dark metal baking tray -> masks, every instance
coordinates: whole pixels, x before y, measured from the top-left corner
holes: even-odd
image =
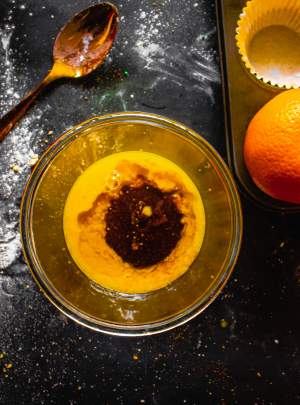
[[[228,162],[238,182],[241,192],[245,194],[255,202],[265,209],[286,212],[300,212],[300,206],[279,201],[271,198],[259,190],[250,177],[244,163],[243,156],[243,146],[245,133],[248,125],[251,119],[260,108],[280,91],[260,84],[260,82],[251,76],[244,67],[237,49],[235,38],[237,23],[239,17],[246,2],[245,0],[216,0],[218,33],[219,37],[219,42],[223,88],[227,145]]]

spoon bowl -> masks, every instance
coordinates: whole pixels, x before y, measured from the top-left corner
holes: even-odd
[[[102,4],[92,6],[76,14],[62,29],[58,35],[54,44],[53,54],[54,60],[54,69],[59,73],[64,74],[67,70],[68,76],[79,77],[86,75],[94,70],[104,61],[112,46],[117,32],[119,19],[118,12],[115,6],[109,3],[100,3]]]
[[[103,63],[113,44],[118,29],[119,21],[119,14],[117,9],[112,3],[101,3],[83,10],[77,14],[62,28],[57,37],[54,44],[53,55],[54,63],[51,70],[39,85],[19,102],[20,103],[3,116],[0,120],[0,141],[2,141],[9,132],[16,124],[34,102],[38,95],[50,82],[63,77],[78,78],[87,75]]]

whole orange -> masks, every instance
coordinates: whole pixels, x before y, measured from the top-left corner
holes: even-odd
[[[248,127],[244,144],[244,157],[246,165],[251,176],[256,185],[263,191],[274,198],[295,203],[300,203],[300,89],[292,89],[284,92],[276,96],[263,107],[253,118]]]

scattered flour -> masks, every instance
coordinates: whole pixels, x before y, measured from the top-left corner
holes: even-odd
[[[146,68],[149,68],[151,64],[153,61],[153,57],[162,56],[162,58],[164,54],[162,49],[159,44],[153,43],[143,43],[145,42],[139,40],[136,44],[136,48],[137,50],[138,48],[139,56],[146,61]]]
[[[191,86],[205,93],[214,102],[211,84],[220,82],[220,75],[218,67],[215,61],[215,51],[213,47],[209,45],[211,36],[217,33],[215,29],[203,34],[195,35],[195,40],[188,46],[183,46],[179,48],[166,40],[165,33],[182,29],[182,23],[180,15],[168,17],[168,8],[153,8],[146,10],[142,9],[136,10],[138,26],[135,32],[136,41],[134,46],[134,50],[143,64],[144,69],[158,73],[160,77],[156,84],[161,80],[171,80],[179,86]],[[193,8],[198,7],[199,3],[194,3]]]
[[[162,26],[161,21],[163,17],[161,10],[152,9],[147,12],[141,9],[137,11],[138,13],[137,19],[139,23],[139,27],[135,32],[135,36],[137,39],[134,49],[142,60],[144,60],[146,68],[149,68],[153,61],[156,56],[164,57],[164,53],[160,44],[162,39],[161,30]]]
[[[37,134],[41,129],[40,119],[43,112],[35,108],[34,113],[29,111],[19,124],[6,138],[0,145],[0,270],[9,267],[16,259],[20,254],[21,247],[19,233],[19,206],[21,194],[31,167],[36,163],[38,156],[32,149],[31,145]],[[11,41],[14,34],[15,26],[10,23],[13,7],[11,7],[8,15],[5,19],[5,23],[0,28],[0,114],[1,116],[17,103],[20,98],[29,90],[26,86],[26,68],[22,76],[17,74],[14,65],[14,61],[11,46]]]

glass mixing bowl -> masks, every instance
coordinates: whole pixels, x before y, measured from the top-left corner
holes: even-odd
[[[213,301],[224,286],[232,271],[238,255],[242,236],[242,216],[238,192],[228,168],[214,149],[198,134],[181,124],[162,116],[137,112],[128,112],[95,117],[71,129],[61,136],[43,155],[37,164],[26,186],[21,206],[21,232],[24,254],[29,267],[36,281],[49,300],[66,315],[81,324],[95,330],[110,334],[130,336],[153,334],[168,330],[186,322],[201,312]],[[197,257],[187,272],[167,287],[147,294],[124,294],[110,291],[94,284],[81,272],[74,262],[67,248],[63,231],[63,213],[65,202],[71,187],[77,178],[86,168],[97,160],[112,153],[132,150],[141,150],[158,154],[173,161],[187,173],[198,188],[202,197],[205,210],[206,226],[203,244]]]

